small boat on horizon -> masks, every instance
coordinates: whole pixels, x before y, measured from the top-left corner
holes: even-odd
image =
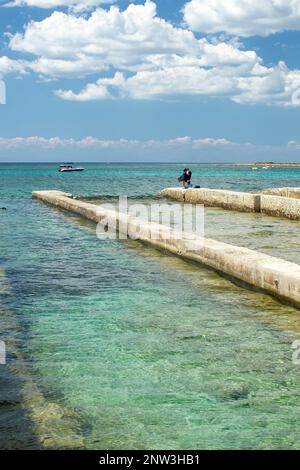
[[[81,172],[85,170],[84,168],[80,167],[75,167],[74,168],[73,163],[66,163],[61,165],[60,164],[58,171],[61,172]]]

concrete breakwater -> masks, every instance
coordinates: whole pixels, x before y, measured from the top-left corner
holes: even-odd
[[[187,240],[178,238],[176,232],[164,226],[150,222],[143,222],[142,227],[140,219],[95,205],[74,199],[70,194],[57,191],[35,191],[32,196],[44,202],[80,215],[97,223],[105,220],[115,224],[120,232],[125,227],[140,234],[137,238],[156,248],[164,250],[183,258],[202,264],[213,269],[221,274],[240,281],[245,284],[264,291],[285,301],[300,307],[300,266],[253,250],[227,244],[210,239],[196,238]],[[156,237],[151,236],[155,231]]]
[[[214,207],[220,207],[225,209],[236,210],[246,212],[260,212],[260,202],[261,196],[258,194],[254,194],[243,192],[238,192],[226,190],[212,189],[205,188],[197,189],[167,188],[161,191],[161,195],[171,198],[180,202],[205,204],[203,205]]]
[[[181,202],[195,204],[197,203],[212,207],[220,207],[224,209],[245,212],[260,212],[268,215],[282,217],[300,221],[300,188],[286,188],[269,190],[259,193],[254,194],[250,193],[204,188],[196,189],[167,188],[161,191],[161,195]]]
[[[266,195],[271,195],[289,198],[300,199],[300,188],[296,187],[284,187],[282,188],[272,188],[265,190],[259,192],[259,194]]]

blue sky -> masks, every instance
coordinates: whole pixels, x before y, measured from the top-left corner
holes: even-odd
[[[218,162],[271,160],[276,161],[300,161],[300,0],[232,0],[230,11],[222,0],[144,0],[138,1],[70,0],[0,0],[0,77],[6,86],[6,104],[0,106],[0,161],[60,161],[66,159],[85,161],[211,161]]]

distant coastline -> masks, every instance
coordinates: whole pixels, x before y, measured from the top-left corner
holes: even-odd
[[[236,166],[255,167],[263,167],[267,166],[272,167],[300,167],[300,163],[284,163],[264,162],[257,162],[255,163],[227,163],[222,165],[225,166]]]

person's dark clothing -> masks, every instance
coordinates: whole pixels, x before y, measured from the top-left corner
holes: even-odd
[[[181,182],[185,182],[183,183],[189,184],[191,181],[192,173],[190,169],[184,169],[182,176],[179,178],[177,179]]]

